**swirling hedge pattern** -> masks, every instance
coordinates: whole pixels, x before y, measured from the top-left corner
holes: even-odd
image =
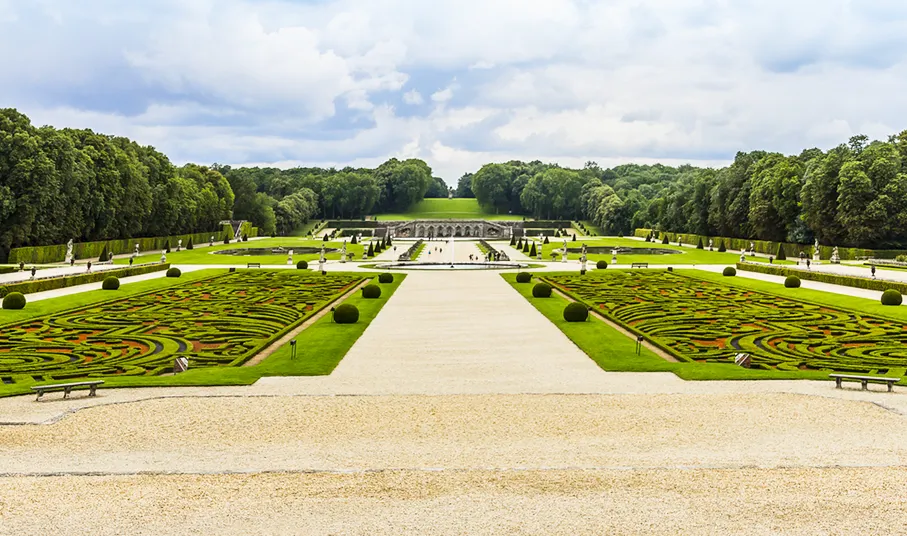
[[[240,365],[268,344],[362,280],[353,276],[304,274],[294,271],[254,271],[234,272],[89,307],[0,327],[0,375],[8,382],[16,375],[29,375],[38,381],[114,375],[156,375],[172,371],[174,357],[188,357],[192,368]]]
[[[887,373],[889,369],[907,367],[907,325],[896,321],[804,302],[666,272],[644,271],[611,271],[590,276],[554,276],[544,278],[562,290],[592,307],[611,319],[637,332],[684,361],[727,363],[739,352],[751,353],[753,368],[788,370],[830,370],[859,373]]]

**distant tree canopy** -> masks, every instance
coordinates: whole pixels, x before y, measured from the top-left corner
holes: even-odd
[[[779,241],[810,242],[872,248],[907,248],[907,130],[882,142],[858,136],[826,152],[810,148],[795,156],[759,151],[738,154],[731,165],[720,169],[627,164],[607,170],[590,161],[581,169],[570,169],[538,161],[491,163],[461,177],[451,191],[423,160],[392,158],[375,169],[263,168],[186,165],[178,168],[153,147],[143,147],[127,139],[78,130],[33,127],[27,117],[12,109],[0,109],[0,259],[13,247],[144,236],[158,236],[214,230],[221,219],[248,219],[265,234],[289,233],[312,218],[358,218],[375,213],[404,212],[425,197],[475,197],[487,210],[545,219],[586,219],[612,234],[627,233],[639,227],[698,234]]]

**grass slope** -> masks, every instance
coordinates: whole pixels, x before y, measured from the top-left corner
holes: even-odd
[[[172,376],[133,376],[105,378],[105,387],[138,387],[250,385],[263,376],[292,376],[325,375],[331,372],[388,301],[405,278],[403,274],[395,274],[395,281],[390,284],[380,284],[383,291],[380,299],[366,300],[361,297],[361,292],[356,292],[342,302],[336,302],[330,306],[348,303],[358,306],[361,317],[356,324],[342,325],[333,323],[331,313],[327,314],[297,336],[297,358],[291,359],[290,345],[285,345],[258,365],[243,367],[225,367],[193,369],[181,374]],[[78,306],[110,300],[110,292],[94,291],[88,293],[40,302],[43,308],[17,312],[19,317],[3,316],[3,321],[23,320],[57,311],[68,310]],[[121,291],[135,294],[216,275],[223,270],[206,270],[183,275],[180,279],[147,281],[121,287]],[[0,384],[0,397],[30,393],[30,384],[25,381],[11,385]],[[369,274],[353,274],[358,277],[369,277]],[[73,303],[72,298],[81,298],[81,302]],[[377,276],[373,275],[374,281],[377,285]]]
[[[506,214],[496,214],[484,210],[475,199],[457,198],[453,199],[425,199],[416,204],[404,214],[377,214],[378,220],[405,220],[428,219],[473,219],[496,220],[521,220],[523,216]]]

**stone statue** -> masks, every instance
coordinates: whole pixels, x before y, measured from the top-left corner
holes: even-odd
[[[69,263],[70,263],[73,258],[73,240],[71,239],[67,242],[66,246],[67,248],[66,250],[64,262]]]
[[[322,264],[326,261],[325,256],[325,249],[323,245],[322,245],[320,253],[319,262],[321,264]]]
[[[161,259],[161,264],[166,263],[166,253],[164,252],[162,252]]]
[[[134,253],[133,251],[134,256],[138,256],[140,249],[140,247],[138,243],[136,243],[134,249]]]
[[[177,246],[177,250],[178,252],[181,251],[182,245],[182,239],[179,239],[178,242]]]
[[[566,253],[567,247],[567,241],[564,237],[562,245],[564,253]]]
[[[835,264],[840,264],[840,260],[838,248],[836,245],[833,249],[833,250],[831,258],[831,262]]]
[[[585,243],[583,243],[582,246],[582,256],[585,257],[587,253],[587,247]]]
[[[288,265],[292,265],[293,263],[293,251],[291,248],[288,253],[288,258],[287,263]]]
[[[813,258],[814,262],[818,264],[820,260],[820,250],[818,240],[816,239],[815,241]]]
[[[708,245],[709,249],[709,251],[713,251],[713,239],[709,239]]]
[[[344,240],[342,245],[341,252],[341,260],[340,258],[341,263],[345,263],[346,262],[347,254],[346,244],[346,240]]]
[[[213,246],[214,238],[213,234],[210,238],[210,244],[208,245]]]
[[[741,263],[745,263],[746,261],[746,256],[744,251],[741,251],[740,260]]]
[[[587,262],[587,258],[585,250],[585,245],[583,245],[583,251],[580,258],[581,267],[581,271],[584,272],[586,271],[587,267],[586,268]]]
[[[612,255],[611,264],[613,265],[617,263],[617,249],[612,249]]]

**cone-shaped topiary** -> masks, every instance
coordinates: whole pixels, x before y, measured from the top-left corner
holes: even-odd
[[[375,252],[374,246],[372,242],[370,242],[369,245],[367,252],[367,257],[371,257],[374,256]]]
[[[783,246],[784,245],[779,243],[778,249],[776,257],[777,260],[786,260],[786,256],[785,251]]]
[[[573,240],[575,243],[576,239],[576,234],[573,234],[572,238],[572,242]]]
[[[605,269],[609,266],[608,265],[607,261],[603,260],[599,260],[596,264],[596,268],[599,269]]]
[[[588,309],[585,305],[577,302],[571,302],[565,308],[562,315],[567,322],[585,322],[587,319],[589,314]]]
[[[516,248],[518,250],[522,250],[523,246],[523,242],[522,237],[520,237],[517,243]]]
[[[351,241],[351,245],[355,245],[359,242],[357,240],[357,236],[358,235],[354,234]]]
[[[801,282],[799,278],[795,276],[788,276],[785,280],[784,285],[788,288],[800,288]]]
[[[4,297],[2,303],[2,308],[8,310],[20,310],[24,308],[26,304],[26,298],[22,293],[18,292],[11,292]]]
[[[723,271],[723,275],[726,276],[736,276],[736,268],[734,267],[726,267]]]
[[[667,233],[665,233],[663,237],[662,244],[669,244],[669,242]]]
[[[188,250],[193,250],[194,248],[193,240],[191,236],[188,240],[188,242],[186,248]]]
[[[387,235],[386,246],[391,246],[393,245],[392,241],[392,237],[389,235]]]
[[[516,277],[516,281],[519,283],[527,283],[531,281],[532,277],[531,273],[525,272],[519,272]]]
[[[550,244],[548,236],[545,236],[543,242],[545,244]]]
[[[512,247],[515,246],[516,242],[516,238],[513,236],[512,235],[510,241],[509,245]]]
[[[697,249],[704,249],[704,247],[703,242],[701,237],[699,237],[697,245]]]
[[[175,267],[172,267],[168,269],[166,273],[166,277],[173,278],[179,278],[181,275],[181,270]]]
[[[724,240],[721,240],[721,241],[717,250],[719,252],[725,252],[727,251]]]
[[[903,298],[900,292],[894,289],[889,289],[884,291],[881,297],[881,304],[888,306],[900,306],[903,302]]]
[[[164,248],[163,248],[166,253],[170,253],[171,251],[169,239],[167,239],[164,244]]]
[[[106,262],[108,259],[108,249],[106,243],[105,243],[104,247],[103,247],[98,260],[100,262]]]
[[[394,281],[394,277],[393,274],[389,273],[383,273],[378,276],[378,279],[379,283],[386,284],[392,283]]]
[[[297,269],[307,269],[308,265],[307,261],[303,260],[299,260],[296,264]]]
[[[533,297],[540,298],[546,298],[550,297],[552,292],[552,287],[548,284],[543,282],[539,282],[534,286],[532,291]]]
[[[118,278],[114,276],[110,276],[105,278],[102,284],[102,290],[117,290],[120,286],[120,282]]]
[[[530,241],[526,240],[523,245],[523,250],[521,250],[525,253],[528,253],[529,251],[529,242]]]
[[[529,255],[534,258],[535,257],[537,256],[537,251],[535,242],[534,241],[530,249]]]
[[[333,319],[335,323],[342,324],[350,324],[358,322],[359,317],[359,311],[357,307],[351,304],[341,304],[334,309]]]
[[[225,233],[224,238],[224,244],[229,244],[230,242],[230,235]]]
[[[362,297],[366,299],[376,299],[380,297],[382,292],[380,286],[373,284],[369,284],[362,288]]]

